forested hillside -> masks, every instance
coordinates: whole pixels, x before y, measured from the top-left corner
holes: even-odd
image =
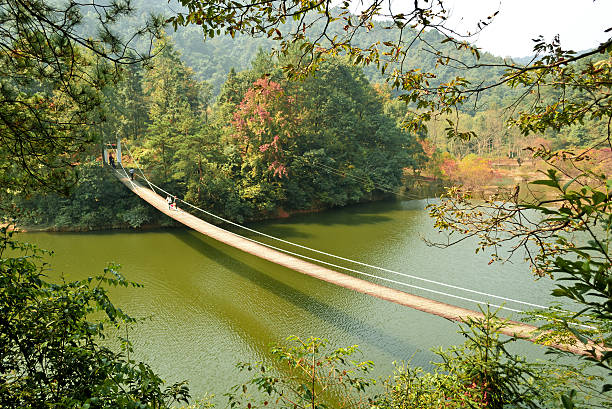
[[[515,105],[517,101],[527,106],[536,98],[550,101],[560,96],[544,86],[536,91],[525,88],[503,86],[480,92],[474,103],[459,105],[458,126],[464,130],[476,127],[490,135],[495,135],[494,142],[480,140],[466,146],[446,140],[446,119],[441,115],[430,127],[430,136],[434,145],[460,159],[470,153],[491,157],[520,157],[523,146],[527,146],[518,128],[508,129],[504,122],[521,107]],[[268,54],[275,45],[274,41],[266,37],[255,38],[238,34],[233,38],[229,36],[216,36],[205,41],[198,26],[190,25],[176,30],[168,29],[168,34],[172,38],[186,65],[193,68],[196,79],[210,83],[210,102],[218,97],[230,71],[239,72],[250,68],[259,51]],[[474,86],[487,86],[501,77],[506,68],[497,65],[512,61],[485,52],[475,55],[467,49],[458,49],[453,42],[444,42],[444,37],[433,29],[418,38],[415,30],[409,29],[402,35],[415,40],[402,64],[402,69],[434,74],[429,81],[432,88],[441,83],[446,83],[457,77],[462,77]],[[607,126],[605,121],[590,121],[561,130],[548,129],[539,136],[547,141],[553,149],[587,146],[600,138]],[[381,44],[395,39],[398,32],[375,25],[370,31],[358,31],[351,42],[358,47],[366,47],[375,43]],[[133,3],[139,12],[169,14],[181,9],[178,5],[168,5],[138,0]],[[364,75],[372,83],[385,83],[385,78],[375,64],[363,66]],[[343,34],[344,29],[340,21],[334,21],[328,29],[330,36]],[[315,21],[311,32],[322,32],[323,21]],[[440,56],[450,56],[457,61],[440,64]],[[574,89],[565,96],[568,100],[579,97]],[[518,58],[517,63],[529,63],[527,58]],[[396,97],[399,91],[387,91]],[[586,67],[588,61],[583,61],[581,66]],[[391,64],[387,73],[395,66]],[[470,68],[476,65],[480,68]],[[287,22],[294,29],[291,22]]]
[[[212,85],[213,95],[218,95],[229,71],[233,68],[237,72],[249,69],[252,61],[260,49],[268,54],[277,43],[268,37],[254,37],[237,34],[234,38],[224,35],[216,36],[205,41],[198,26],[187,26],[175,31],[168,27],[167,31],[181,53],[183,61],[194,70],[197,79],[208,82]],[[487,53],[482,53],[478,62],[486,66],[476,70],[467,70],[465,65],[476,64],[477,58],[467,50],[459,50],[451,43],[442,43],[444,38],[437,32],[433,30],[424,34],[423,39],[416,39],[408,56],[403,62],[403,69],[416,69],[423,72],[431,72],[436,75],[431,82],[431,86],[448,81],[456,76],[460,76],[475,84],[485,84],[498,77],[504,70],[498,67],[485,67],[491,63],[502,63],[503,59]],[[172,15],[183,8],[174,2],[169,4],[140,0],[135,0],[131,2],[137,11],[131,18],[123,20],[119,29],[127,36],[142,20],[143,15],[153,14],[165,17]],[[399,34],[392,30],[386,30],[379,26],[375,26],[366,33],[360,32],[352,39],[355,46],[364,48],[375,42],[382,43],[393,39]],[[505,87],[497,88],[482,96],[476,109],[484,109],[493,101],[510,102],[517,92]],[[364,68],[364,73],[370,82],[382,82],[384,78],[377,67],[373,65]],[[342,34],[344,30],[341,21],[335,21],[327,29],[330,37]],[[457,63],[440,67],[437,61],[439,55],[451,55],[457,59]],[[322,32],[324,22],[316,21],[310,29],[314,32]],[[295,22],[289,20],[286,24],[288,31],[296,31]],[[417,30],[411,29],[403,35],[416,38]],[[95,25],[91,25],[87,27],[93,35]],[[139,47],[143,49],[149,45],[143,42]],[[473,106],[464,109],[473,110]],[[94,15],[88,17],[93,21]]]
[[[275,217],[296,211],[312,211],[382,198],[401,188],[405,169],[419,170],[426,158],[416,136],[401,128],[399,118],[385,111],[385,96],[370,84],[362,70],[349,64],[342,57],[328,58],[316,75],[299,82],[287,80],[277,59],[262,51],[254,59],[251,69],[239,72],[230,71],[216,103],[212,103],[209,83],[198,80],[193,70],[186,65],[171,39],[167,37],[157,42],[154,50],[156,57],[143,69],[131,66],[122,73],[123,77],[117,86],[107,88],[105,95],[106,122],[98,130],[101,139],[110,143],[121,137],[126,147],[122,162],[134,168],[136,160],[153,180],[186,199],[229,219],[241,221]],[[116,191],[110,176],[104,176],[95,164],[99,159],[100,146],[91,146],[88,164],[81,165],[82,176],[70,199],[49,195],[15,199],[15,206],[24,210],[23,221],[27,224],[39,224],[61,228],[72,226],[86,229],[126,225],[137,227],[149,223],[167,223],[162,216],[143,208]]]
[[[104,123],[91,131],[97,140],[109,142],[122,137],[135,155],[124,160],[138,159],[155,181],[170,187],[181,196],[237,221],[275,217],[296,211],[321,209],[380,198],[403,187],[405,174],[422,175],[439,180],[481,188],[486,185],[505,185],[526,180],[539,169],[533,166],[521,173],[500,171],[493,163],[520,166],[529,155],[526,146],[542,146],[553,150],[589,147],[606,132],[606,121],[594,119],[559,130],[549,128],[525,138],[518,127],[508,127],[507,121],[518,104],[529,104],[532,91],[523,88],[497,87],[479,96],[476,103],[460,106],[454,114],[438,114],[428,123],[426,132],[412,134],[402,128],[414,107],[395,98],[399,94],[384,80],[375,64],[356,69],[344,56],[328,58],[314,75],[295,81],[287,79],[282,67],[300,60],[300,49],[279,59],[271,53],[272,40],[264,38],[216,36],[204,42],[198,26],[189,26],[173,31],[153,45],[153,57],[145,66],[127,65],[120,73],[119,82],[104,89]],[[120,206],[114,206],[115,188],[92,189],[90,180],[112,184],[93,164],[99,159],[100,145],[90,145],[88,158],[82,159],[81,178],[71,197],[45,196],[9,198],[10,203],[24,211],[22,218],[27,224],[85,229],[172,223],[156,213],[122,197]],[[486,85],[501,75],[503,59],[484,53],[478,61],[482,69],[465,69],[476,62],[476,55],[453,45],[432,29],[415,42],[405,59],[403,68],[431,72],[431,87],[463,75],[469,83]],[[118,28],[126,34],[145,14],[171,13],[165,4],[135,0],[136,12]],[[358,45],[387,42],[396,33],[375,26],[368,33],[357,33],[353,41]],[[452,55],[456,62],[441,66],[438,53]],[[559,96],[543,88],[537,97],[552,100]],[[449,137],[450,133],[465,132],[467,141]],[[594,156],[605,158],[608,151],[595,149]],[[339,23],[331,26],[331,33],[343,30]],[[471,132],[479,134],[479,138],[468,138]],[[95,24],[84,27],[93,33]],[[88,205],[83,198],[94,198]]]

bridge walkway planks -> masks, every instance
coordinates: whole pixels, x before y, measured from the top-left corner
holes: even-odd
[[[463,322],[468,318],[483,318],[482,313],[411,294],[347,275],[295,257],[250,241],[235,234],[200,219],[182,210],[170,210],[165,199],[149,189],[117,173],[118,179],[142,199],[163,213],[182,224],[216,240],[255,256],[290,269],[344,288],[375,297],[454,321]],[[511,321],[500,332],[506,335],[517,337],[534,341],[534,332],[537,328],[527,324]],[[576,339],[576,345],[557,344],[552,346],[559,349],[577,354],[587,355],[592,345],[586,346]]]

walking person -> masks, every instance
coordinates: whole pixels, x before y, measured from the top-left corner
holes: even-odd
[[[172,210],[173,199],[172,198],[169,194],[166,198],[166,200],[168,204],[168,209],[171,210]]]
[[[109,153],[108,159],[110,164],[113,168],[116,168],[115,165],[114,157],[113,157],[112,153]]]
[[[129,170],[130,180],[133,181],[134,181],[134,172],[135,172],[134,168],[132,168]]]

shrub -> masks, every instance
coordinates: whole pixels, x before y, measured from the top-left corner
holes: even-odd
[[[3,227],[0,231],[0,407],[65,408],[165,408],[176,402],[188,402],[188,390],[183,382],[164,388],[164,383],[147,364],[130,359],[131,347],[128,339],[122,339],[120,351],[114,351],[100,343],[105,336],[105,326],[110,325],[125,328],[135,321],[112,304],[107,295],[105,286],[133,286],[118,273],[115,266],[106,267],[102,276],[74,282],[57,284],[46,282],[40,262],[41,251],[30,245],[17,242],[12,239],[12,233]],[[92,315],[99,318],[92,321]]]
[[[441,363],[435,363],[437,369],[431,373],[426,373],[420,368],[412,368],[406,365],[398,366],[393,376],[386,383],[386,392],[378,404],[378,408],[383,409],[477,408],[500,409],[508,407],[515,408],[542,408],[561,407],[563,394],[571,386],[575,388],[587,387],[588,383],[578,368],[553,364],[528,362],[523,358],[512,354],[506,349],[509,343],[516,341],[516,338],[500,339],[498,332],[506,323],[487,311],[482,319],[469,319],[460,331],[467,339],[464,345],[451,347],[445,350],[434,351],[441,359]]]
[[[375,381],[365,377],[374,364],[370,361],[354,362],[349,359],[357,350],[357,345],[330,351],[327,347],[326,341],[318,338],[310,338],[303,340],[297,337],[291,337],[287,339],[296,346],[275,346],[271,351],[277,365],[267,365],[261,362],[251,363],[241,363],[237,365],[240,370],[255,374],[244,384],[235,386],[227,395],[230,407],[242,407],[253,408],[269,406],[280,409],[324,409],[332,402],[332,407],[337,409],[348,408],[354,409],[370,408],[373,401],[366,396],[366,389]]]

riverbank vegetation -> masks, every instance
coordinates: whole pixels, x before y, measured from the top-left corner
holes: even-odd
[[[116,286],[139,286],[125,280],[118,272],[116,266],[109,265],[100,276],[76,282],[50,283],[47,279],[41,257],[44,252],[31,245],[16,241],[5,226],[0,231],[0,358],[0,406],[8,408],[38,408],[47,407],[70,408],[129,408],[146,407],[155,408],[168,407],[175,403],[188,402],[189,394],[185,383],[178,383],[167,387],[148,365],[130,358],[131,346],[127,337],[123,339],[118,350],[105,346],[103,341],[111,328],[115,327],[125,334],[128,326],[135,320],[111,303],[106,288]]]
[[[145,363],[134,360],[129,334],[139,322],[114,305],[108,294],[111,287],[131,287],[131,291],[142,291],[139,285],[126,280],[115,265],[108,265],[99,276],[70,283],[46,274],[48,267],[41,259],[45,252],[29,244],[18,242],[6,227],[0,229],[0,309],[3,318],[0,324],[0,354],[2,361],[0,376],[0,403],[3,407],[118,408],[166,408],[189,404],[191,398],[186,381],[168,385]],[[510,405],[527,408],[560,407],[563,394],[570,388],[579,403],[591,396],[598,403],[596,389],[601,379],[583,374],[583,365],[530,362],[509,352],[507,345],[517,339],[502,339],[496,332],[505,322],[488,311],[483,319],[468,322],[460,330],[467,337],[464,345],[436,351],[438,369],[430,373],[406,363],[397,365],[396,371],[387,378],[374,379],[371,374],[374,362],[354,360],[359,356],[357,345],[334,349],[324,339],[291,337],[271,349],[270,359],[260,362],[236,362],[236,379],[247,379],[226,391],[210,391],[223,399],[213,399],[211,395],[192,402],[188,408],[212,408],[216,405],[233,408],[356,408],[385,409],[408,408],[500,408]]]
[[[445,28],[447,10],[418,2],[412,12],[382,16],[378,0],[358,16],[350,14],[348,1],[332,12],[330,2],[255,2],[240,12],[241,2],[182,0],[183,9],[168,18],[151,17],[136,33],[150,42],[155,58],[140,55],[142,49],[121,37],[117,21],[133,13],[132,3],[25,2],[9,0],[0,5],[3,35],[0,39],[0,176],[2,213],[52,225],[106,226],[156,223],[150,211],[110,186],[109,174],[95,164],[105,143],[121,138],[128,149],[121,162],[143,165],[149,176],[175,193],[236,221],[254,220],[289,211],[320,209],[371,200],[400,188],[406,172],[447,178],[469,188],[453,187],[441,203],[430,208],[438,228],[480,239],[479,251],[492,248],[492,261],[508,259],[522,250],[537,275],[557,278],[554,295],[573,301],[577,313],[549,309],[538,314],[549,318],[547,337],[560,335],[575,342],[601,346],[590,350],[586,363],[612,373],[612,295],[610,239],[612,195],[609,168],[612,110],[612,39],[581,53],[563,50],[558,41],[535,41],[535,58],[525,66],[486,55]],[[127,285],[119,276],[68,284],[46,283],[29,247],[13,242],[4,228],[0,250],[2,319],[0,398],[5,406],[113,407],[164,407],[188,397],[182,383],[165,389],[160,379],[144,364],[129,360],[129,344],[120,353],[99,346],[106,325],[131,319],[109,303],[102,285]],[[382,407],[416,407],[433,404],[475,407],[610,406],[612,385],[608,377],[590,403],[580,389],[587,383],[557,385],[566,375],[545,378],[536,395],[531,393],[544,372],[505,352],[501,342],[488,331],[497,324],[472,322],[466,347],[443,353],[442,372],[425,375],[402,369],[381,400],[366,400]],[[163,30],[163,23],[200,29],[204,37],[261,35],[281,45],[278,53],[258,52],[249,70],[230,70],[220,89],[204,82],[184,62]],[[474,203],[472,188],[493,179],[492,162],[504,158],[524,166],[527,151],[547,165],[545,177],[531,183],[549,190],[551,197],[523,199],[521,185]],[[251,385],[276,398],[276,406],[318,407],[315,375],[310,377],[313,387],[287,376],[287,393],[276,388],[286,384],[263,369]],[[317,340],[309,340],[296,350],[279,348],[279,356],[299,373],[317,369],[306,361],[315,358]],[[95,41],[80,29],[86,16],[100,29]],[[363,380],[332,372],[360,392],[366,387]],[[373,68],[388,79],[389,88],[371,85]],[[415,44],[426,45],[431,59],[412,59]],[[344,360],[345,349],[326,357],[326,363]],[[106,322],[89,322],[90,315],[104,312]],[[17,257],[3,255],[8,248],[23,253]]]
[[[340,57],[327,59],[316,76],[297,82],[287,80],[280,67],[283,63],[261,51],[254,61],[252,69],[238,73],[231,71],[216,104],[211,104],[208,84],[196,80],[193,71],[186,66],[170,40],[163,36],[152,51],[157,55],[145,69],[130,68],[117,86],[104,88],[104,111],[107,118],[102,128],[101,140],[112,141],[115,136],[122,139],[126,147],[122,160],[126,167],[142,166],[150,179],[182,198],[237,222],[274,217],[296,211],[311,211],[380,199],[401,188],[405,169],[418,170],[426,159],[416,137],[401,128],[394,118],[384,112],[385,106],[380,96],[359,70]],[[170,223],[161,216],[145,210],[118,187],[101,169],[100,157],[95,155],[100,145],[89,147],[90,155],[77,168],[81,176],[67,199],[58,195],[40,194],[33,196],[15,195],[12,205],[22,210],[22,224],[41,224],[59,228],[95,229],[122,226],[138,227],[148,223]],[[299,58],[296,53],[285,58]]]
[[[582,123],[556,129],[544,128],[524,136],[518,127],[507,127],[508,114],[499,106],[516,94],[515,90],[498,91],[473,109],[460,109],[454,114],[439,114],[429,121],[427,128],[415,133],[404,127],[413,117],[412,106],[397,99],[398,93],[387,84],[370,82],[378,77],[351,64],[346,57],[329,57],[319,65],[317,73],[299,81],[290,80],[282,69],[302,59],[299,46],[278,58],[260,48],[249,69],[237,72],[232,68],[218,91],[185,62],[179,48],[169,36],[162,36],[153,44],[155,57],[145,66],[133,64],[119,70],[115,81],[100,85],[96,114],[105,120],[95,127],[82,122],[80,132],[99,143],[80,144],[79,153],[72,153],[71,176],[61,178],[72,187],[66,192],[14,190],[2,194],[3,206],[19,210],[20,225],[33,229],[84,230],[174,225],[169,218],[144,207],[112,183],[112,178],[100,169],[102,144],[122,139],[126,147],[121,158],[127,168],[141,166],[151,180],[182,198],[226,218],[239,222],[286,216],[294,212],[315,211],[372,200],[399,197],[420,197],[440,192],[442,186],[458,185],[481,194],[489,194],[499,187],[527,186],[549,165],[531,154],[531,147],[560,153],[571,152],[583,157],[582,168],[592,172],[608,173],[612,167],[612,151],[606,146],[590,147],[607,132],[603,118],[585,118]],[[564,164],[568,180],[577,174]],[[465,139],[449,137],[449,133],[463,135]]]

